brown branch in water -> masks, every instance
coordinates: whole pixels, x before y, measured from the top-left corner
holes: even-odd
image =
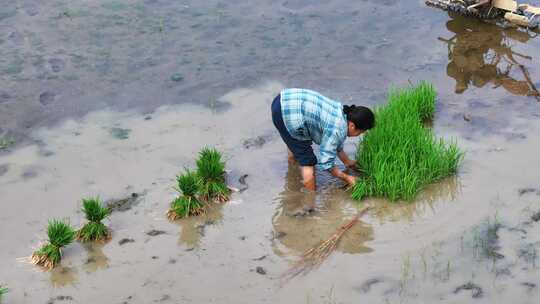
[[[281,276],[282,281],[282,285],[300,274],[305,275],[314,269],[319,267],[333,252],[336,248],[342,236],[353,226],[358,222],[359,218],[365,214],[371,207],[367,206],[358,211],[354,218],[341,227],[329,238],[303,253],[299,260]]]

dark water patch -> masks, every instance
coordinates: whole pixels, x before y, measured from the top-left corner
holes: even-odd
[[[21,176],[24,180],[28,180],[37,177],[38,173],[33,169],[28,169],[23,172]]]
[[[117,139],[124,140],[129,138],[129,134],[131,133],[131,129],[127,129],[123,128],[114,127],[110,129],[110,135]]]
[[[182,81],[184,78],[185,77],[181,74],[179,73],[175,73],[171,75],[170,78],[171,81],[178,82]]]
[[[540,241],[538,244],[533,243],[529,243],[525,244],[518,249],[518,257],[528,264],[532,265],[533,268],[535,268],[537,263],[538,255],[537,245],[540,245]]]
[[[55,101],[57,96],[56,93],[55,93],[51,91],[44,91],[46,92],[42,92],[39,96],[39,102],[44,106],[50,105],[51,104]]]
[[[146,232],[147,235],[150,236],[156,236],[164,234],[166,234],[166,232],[161,230],[152,229],[152,230]]]
[[[8,36],[8,41],[9,41],[14,44],[19,46],[23,44],[24,42],[24,35],[17,31],[12,31]]]
[[[373,279],[369,279],[362,283],[359,289],[362,293],[367,293],[371,290],[372,286],[383,282],[383,280],[379,278],[371,278]]]
[[[118,243],[120,246],[124,245],[128,243],[132,243],[136,241],[135,240],[131,238],[125,238],[121,239]]]
[[[536,188],[532,187],[526,187],[518,189],[518,195],[521,196],[532,193],[534,193],[538,190]]]
[[[140,203],[141,195],[137,193],[133,192],[130,196],[120,199],[116,200],[111,200],[106,203],[107,207],[108,208],[112,211],[124,212],[130,210],[136,205]]]
[[[242,144],[245,149],[253,149],[260,148],[264,145],[269,141],[271,137],[269,136],[258,136],[244,140]]]
[[[27,3],[23,5],[23,8],[26,14],[32,17],[38,15],[39,13],[39,9],[37,5],[38,4],[31,3]]]
[[[0,165],[0,177],[6,174],[9,170],[9,164],[4,164]]]
[[[527,135],[523,133],[512,132],[510,133],[505,133],[504,136],[507,140],[512,141],[524,140],[527,139]]]
[[[524,282],[519,285],[525,286],[524,287],[528,290],[526,291],[530,291],[536,288],[538,286],[534,283],[530,282]]]
[[[45,303],[50,304],[54,304],[58,302],[71,301],[69,302],[74,301],[74,298],[72,296],[60,295],[53,298],[51,298]]]
[[[13,17],[17,14],[17,8],[13,6],[15,5],[10,5],[7,3],[3,3],[1,7],[0,8],[0,22],[4,21],[6,19]]]
[[[9,94],[10,93],[4,91],[0,91],[0,104],[3,103],[5,103],[9,101],[13,98],[13,96]]]
[[[64,60],[57,58],[50,58],[48,62],[52,71],[56,73],[57,73],[63,70],[65,66],[65,64]]]
[[[532,215],[531,218],[532,221],[536,222],[540,221],[540,211],[538,211]],[[1,168],[0,171],[1,172]],[[1,173],[0,174],[1,176]]]
[[[398,1],[399,0],[379,0],[381,1],[375,0],[362,0],[362,2],[368,2],[377,4],[385,6],[391,6],[395,5]]]
[[[255,270],[258,274],[262,275],[266,275],[267,273],[265,269],[266,268],[264,268],[261,266],[257,266]]]

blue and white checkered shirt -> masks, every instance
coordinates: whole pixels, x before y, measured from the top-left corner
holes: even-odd
[[[327,170],[333,168],[337,152],[343,151],[343,145],[347,136],[347,120],[340,102],[330,99],[314,91],[305,89],[289,88],[281,91],[281,107],[284,123],[288,131],[293,138],[300,140],[310,140],[319,145],[320,145],[318,161],[318,164],[321,169]]]

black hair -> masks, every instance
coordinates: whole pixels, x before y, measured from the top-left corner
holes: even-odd
[[[369,108],[362,106],[350,105],[343,105],[343,111],[348,119],[346,120],[353,122],[357,129],[363,130],[365,131],[370,129],[374,127],[375,123],[375,119],[374,114]]]

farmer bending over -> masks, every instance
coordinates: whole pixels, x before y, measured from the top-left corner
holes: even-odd
[[[343,150],[343,145],[347,136],[356,137],[374,126],[374,114],[369,108],[361,106],[344,106],[339,102],[328,98],[312,90],[291,88],[282,90],[272,103],[272,119],[274,124],[288,148],[288,155],[289,161],[298,161],[301,167],[301,171],[304,187],[314,191],[316,187],[314,166],[318,163],[320,168],[330,171],[332,175],[341,179],[350,185],[354,185],[356,178],[343,172],[334,164],[336,156],[343,162],[346,167],[356,167],[356,161],[350,159]],[[320,146],[318,162],[311,146],[313,141]]]

